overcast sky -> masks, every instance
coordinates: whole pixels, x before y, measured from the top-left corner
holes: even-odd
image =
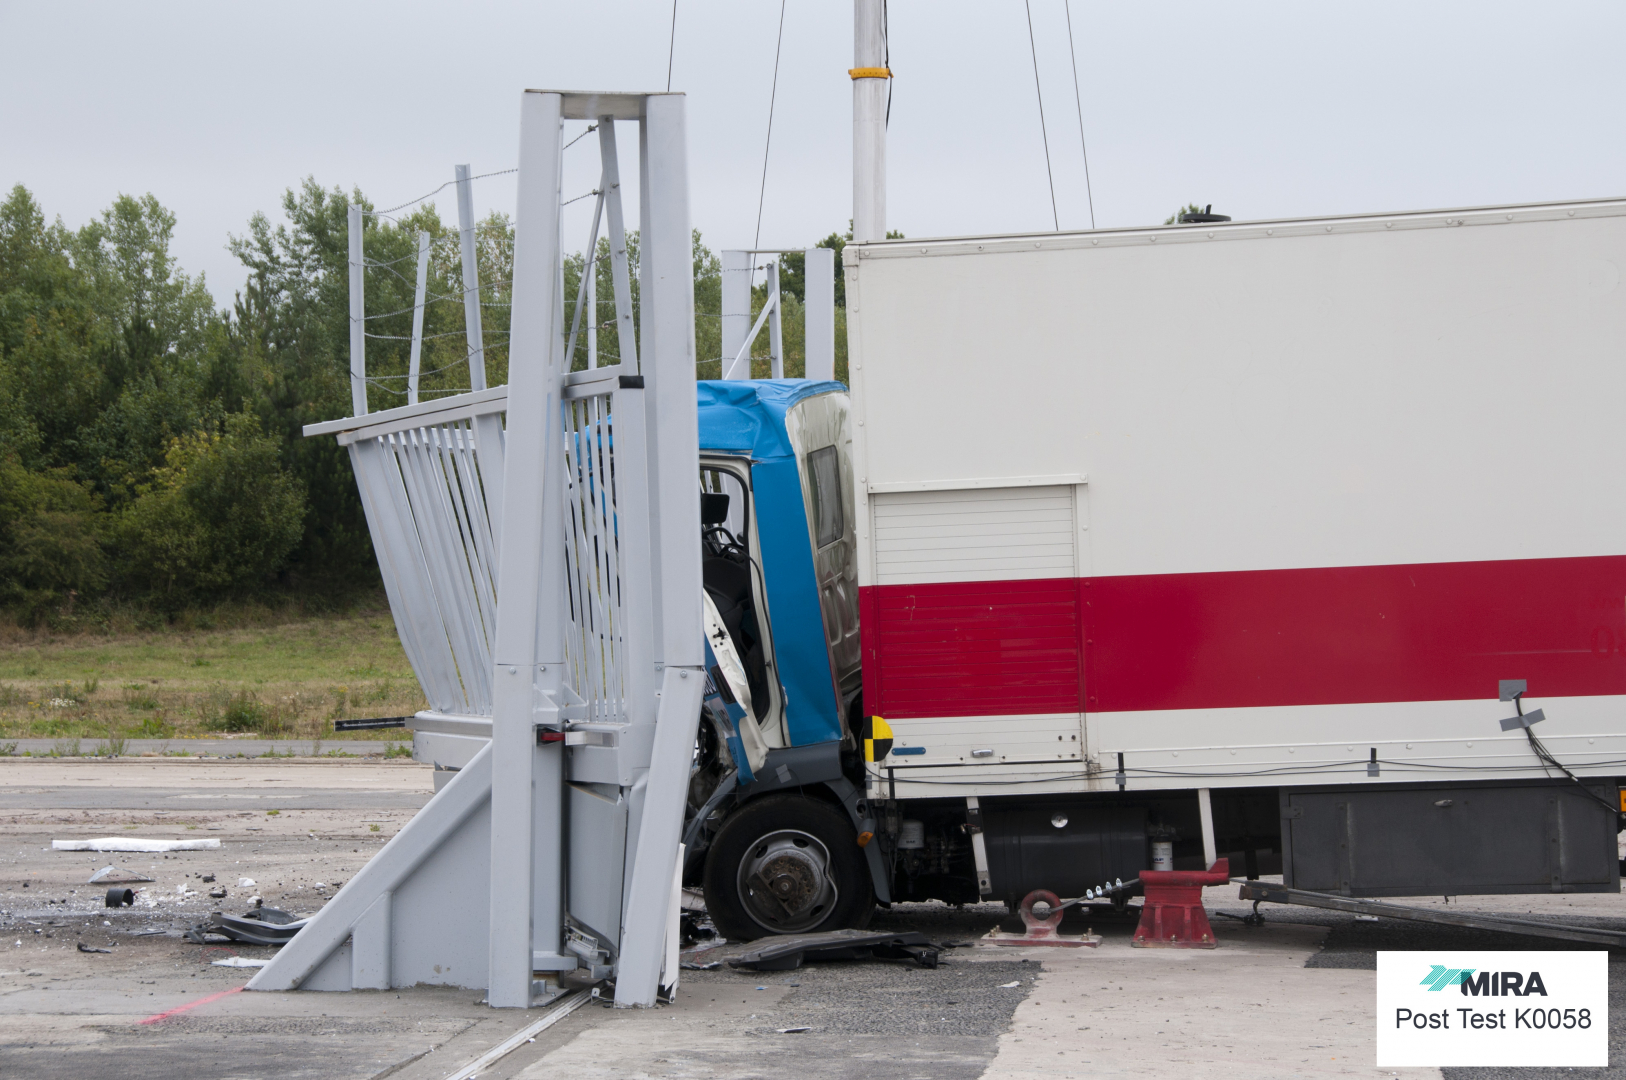
[[[120,193],[153,193],[178,215],[175,254],[226,303],[244,276],[223,245],[259,209],[276,217],[280,192],[310,175],[325,186],[360,187],[381,207],[409,200],[449,179],[457,162],[485,173],[516,161],[518,98],[522,88],[665,90],[672,0],[482,3],[58,4],[0,2],[0,183],[25,183],[51,215],[81,226]],[[1155,223],[1189,200],[1241,218],[1410,209],[1626,195],[1626,3],[1614,2],[1270,4],[1070,2],[1096,222],[1101,228]],[[1026,14],[1021,0],[890,0],[891,63],[896,76],[889,137],[889,225],[915,237],[1053,227]],[[678,0],[671,88],[688,93],[693,220],[713,248],[749,246],[755,232],[781,5],[769,1]],[[845,226],[850,216],[852,13],[846,0],[787,0],[760,233],[763,246],[802,246]],[[1064,0],[1030,0],[1060,226],[1090,226]],[[597,174],[588,139],[567,158],[567,190],[589,191]],[[512,176],[480,182],[476,210],[512,209]],[[445,220],[456,216],[446,191],[435,200]]]

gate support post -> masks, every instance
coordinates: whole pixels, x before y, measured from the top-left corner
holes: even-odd
[[[563,671],[561,590],[563,569],[559,538],[564,535],[560,419],[561,304],[557,287],[562,97],[558,94],[522,94],[519,175],[516,211],[513,295],[548,300],[517,305],[513,308],[499,571],[503,597],[497,609],[493,691],[489,1002],[493,1007],[529,1007],[534,964],[558,956],[560,926],[562,744],[537,745],[537,724],[557,726],[557,693]]]
[[[644,242],[642,267],[644,347],[642,357],[650,457],[650,508],[656,546],[654,554],[658,662],[664,671],[646,792],[627,901],[616,993],[616,1006],[653,1006],[657,994],[672,880],[681,837],[685,788],[703,691],[703,637],[694,630],[701,625],[700,529],[696,479],[698,464],[698,419],[693,399],[693,285],[683,97],[655,95],[648,99],[643,131]]]

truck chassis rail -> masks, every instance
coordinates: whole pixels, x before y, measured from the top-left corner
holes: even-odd
[[[1244,880],[1240,886],[1239,899],[1254,901],[1255,912],[1248,922],[1264,921],[1258,912],[1258,903],[1265,902],[1316,907],[1362,915],[1391,918],[1604,945],[1611,948],[1626,949],[1626,932],[1595,928],[1570,926],[1480,914],[1443,912],[1392,903],[1289,888],[1285,886]]]

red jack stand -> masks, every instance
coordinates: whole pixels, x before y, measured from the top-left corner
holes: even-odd
[[[1202,903],[1203,886],[1224,884],[1229,881],[1228,858],[1219,858],[1208,871],[1143,871],[1138,875],[1145,890],[1141,918],[1131,943],[1134,947],[1188,948],[1212,949],[1218,946]]]

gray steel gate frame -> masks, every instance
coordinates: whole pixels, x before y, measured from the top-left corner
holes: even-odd
[[[349,446],[397,629],[434,712],[491,719],[492,740],[248,983],[252,990],[390,988],[426,982],[486,989],[493,1007],[529,1007],[546,977],[583,966],[616,977],[616,1005],[648,1006],[677,980],[666,959],[689,765],[703,688],[693,293],[683,95],[526,91],[522,96],[508,387],[485,389],[483,355],[471,329],[469,393],[366,415],[360,208],[351,212],[352,375],[357,416],[305,428]],[[561,230],[562,125],[567,119],[597,122],[604,170],[592,234],[608,213],[622,363],[570,374],[575,332],[564,320]],[[635,347],[614,126],[639,124],[641,347]],[[572,880],[592,883],[620,909],[590,921],[569,910]],[[594,793],[606,814],[566,824],[567,785]],[[460,211],[468,193],[465,169],[459,175]]]

